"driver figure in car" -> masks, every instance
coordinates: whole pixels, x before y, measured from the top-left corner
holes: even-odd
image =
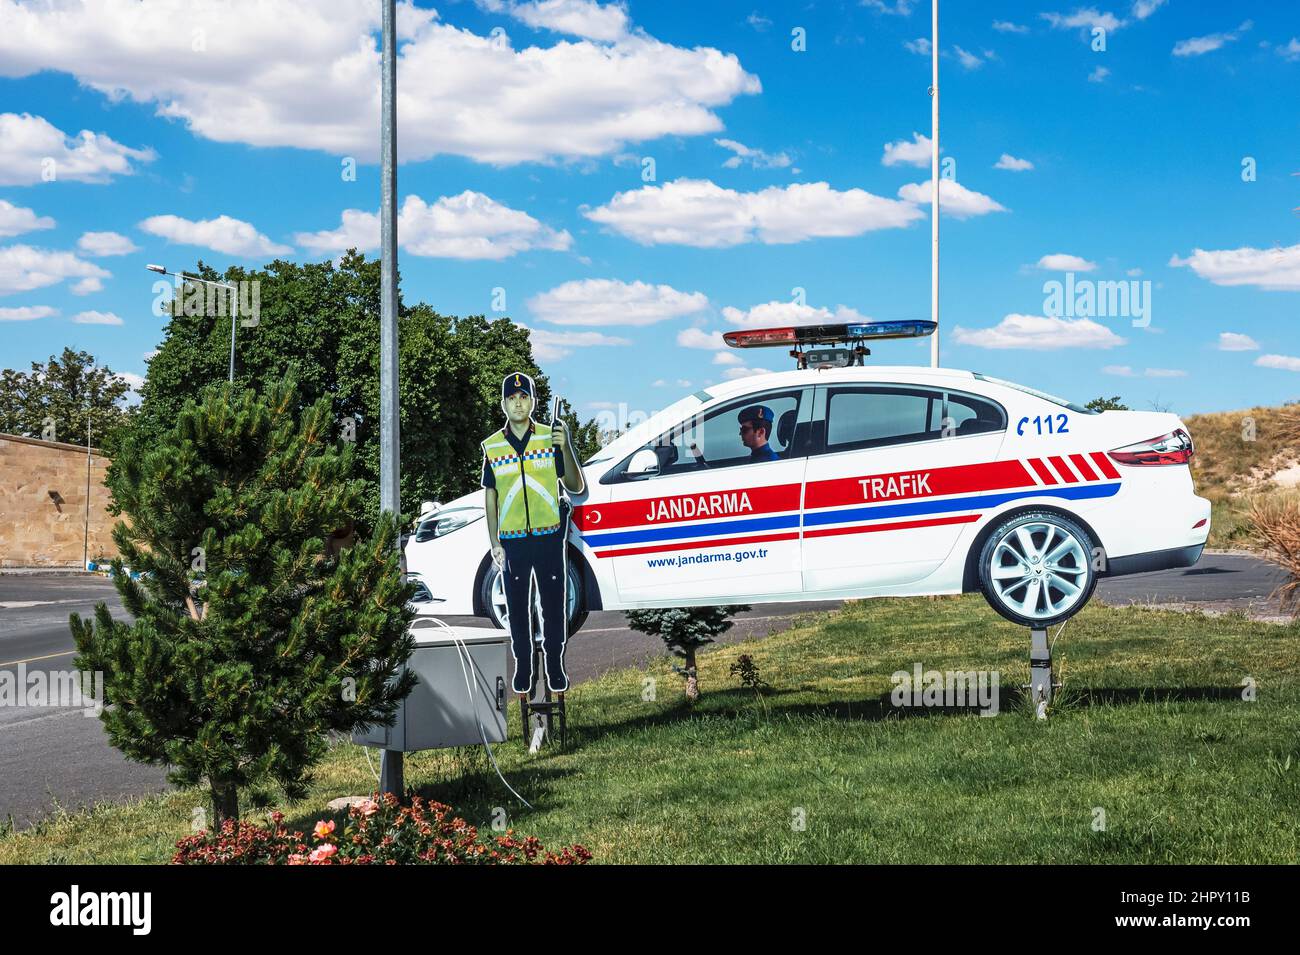
[[[773,429],[774,415],[772,410],[764,405],[752,405],[742,410],[738,416],[740,435],[743,444],[751,450],[750,461],[754,462],[778,460],[777,452],[768,444]]]

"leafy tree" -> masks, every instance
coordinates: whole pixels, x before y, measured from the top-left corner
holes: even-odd
[[[729,616],[751,609],[746,605],[728,606],[705,606],[627,611],[626,616],[630,627],[637,631],[661,637],[670,651],[683,660],[684,666],[673,668],[686,679],[686,698],[691,701],[697,700],[699,695],[696,665],[696,653],[699,648],[715,641],[716,637],[734,626]]]
[[[38,438],[52,434],[55,440],[76,444],[85,443],[89,417],[92,442],[97,446],[107,446],[117,430],[130,416],[123,402],[130,389],[129,383],[106,366],[97,366],[91,354],[65,347],[59,357],[51,355],[47,363],[32,362],[30,373],[7,369],[0,373],[0,432]]]
[[[113,619],[104,603],[97,605],[93,621],[70,617],[79,669],[102,672],[109,705],[101,714],[111,742],[133,760],[169,767],[172,783],[209,786],[216,825],[239,816],[239,788],[272,778],[292,797],[301,796],[326,745],[324,733],[389,721],[415,678],[390,679],[411,650],[407,601],[412,591],[399,573],[395,520],[385,514],[372,533],[341,553],[326,540],[357,511],[364,484],[354,476],[355,448],[332,439],[332,407],[326,397],[302,407],[292,380],[274,384],[263,396],[222,383],[181,406],[171,427],[149,444],[126,442],[109,477],[115,512],[128,516],[112,532],[121,556],[113,562],[115,584],[133,623]],[[123,573],[123,564],[142,574],[138,581]]]
[[[352,250],[338,262],[299,264],[277,260],[260,272],[232,268],[221,274],[200,262],[193,274],[230,283],[257,282],[259,310],[256,326],[238,328],[236,380],[259,389],[295,373],[305,404],[329,395],[333,426],[339,434],[355,433],[358,475],[363,482],[361,524],[371,527],[378,513],[379,435],[380,263]],[[481,439],[501,424],[500,382],[509,371],[524,370],[537,380],[539,407],[546,407],[550,388],[533,359],[527,330],[507,319],[487,320],[482,316],[448,317],[423,304],[409,307],[399,302],[400,423],[403,512],[415,513],[421,500],[447,500],[476,488],[481,472]],[[181,407],[205,385],[227,378],[231,322],[227,309],[196,308],[187,290],[166,303],[171,314],[159,352],[150,362],[141,408],[140,433],[145,441],[167,430]],[[249,284],[239,311],[245,315],[253,298]]]
[[[1086,403],[1085,407],[1096,412],[1103,412],[1109,410],[1131,410],[1128,406],[1122,403],[1120,396],[1109,397],[1111,398],[1101,397],[1096,398]]]

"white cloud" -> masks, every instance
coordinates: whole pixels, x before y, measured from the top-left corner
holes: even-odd
[[[1145,19],[1151,15],[1157,10],[1165,4],[1166,0],[1135,0],[1132,9],[1132,14],[1136,19],[1141,20]]]
[[[123,324],[123,320],[114,313],[89,310],[76,314],[72,319],[73,323],[82,324],[109,325],[117,326]]]
[[[728,139],[715,139],[714,143],[735,153],[723,163],[724,168],[737,168],[746,162],[754,168],[786,168],[792,164],[792,160],[786,153],[770,154],[762,150],[748,147],[736,141]]]
[[[137,374],[128,372],[116,372],[116,377],[126,382],[135,396],[138,396],[145,384],[145,378]]]
[[[33,231],[53,228],[56,223],[52,217],[37,215],[32,209],[14,205],[0,198],[0,237],[12,237]]]
[[[1253,25],[1252,21],[1246,20],[1234,31],[1217,33],[1178,41],[1173,48],[1172,52],[1174,56],[1185,57],[1202,55],[1219,49],[1226,44],[1239,38],[1240,34],[1249,31]]]
[[[1069,271],[1081,272],[1093,271],[1098,267],[1095,263],[1078,256],[1062,253],[1043,255],[1035,265],[1041,269],[1056,271]]]
[[[701,292],[683,292],[664,284],[654,285],[637,280],[631,283],[610,279],[587,279],[567,282],[533,297],[528,303],[530,311],[539,318],[555,324],[588,326],[605,325],[643,326],[699,312],[708,307],[708,297]]]
[[[553,361],[566,357],[576,348],[596,346],[623,346],[632,344],[631,340],[596,332],[555,331],[530,327],[520,323],[521,327],[528,328],[534,357],[539,361]]]
[[[743,364],[743,360],[733,351],[719,351],[714,354],[712,364],[724,366],[734,366]]]
[[[49,181],[74,181],[90,183],[106,183],[114,176],[134,173],[132,162],[150,162],[157,157],[152,149],[133,149],[120,144],[104,134],[83,130],[74,137],[69,136],[38,115],[0,112],[0,186],[28,185]],[[0,0],[0,77],[26,75],[7,71],[9,53],[5,47],[22,38],[9,34],[12,0]],[[45,11],[31,10],[31,16],[41,16]]]
[[[32,290],[54,285],[66,279],[79,279],[74,292],[85,283],[98,284],[103,279],[111,277],[111,273],[92,263],[86,261],[71,252],[40,249],[25,245],[14,245],[0,248],[0,295]],[[86,288],[91,292],[97,288]]]
[[[719,350],[727,347],[720,332],[707,332],[699,328],[691,327],[679,331],[676,338],[676,343],[680,346],[689,348],[711,350]]]
[[[968,329],[957,325],[953,331],[953,338],[957,343],[988,349],[1012,349],[1053,350],[1073,348],[1111,348],[1124,344],[1125,340],[1104,326],[1089,319],[1069,319],[1012,313],[1007,315],[994,327],[982,329]]]
[[[1111,74],[1109,68],[1102,66],[1097,66],[1088,76],[1088,82],[1101,83]]]
[[[824,182],[773,186],[754,193],[723,188],[708,180],[680,179],[668,183],[616,194],[607,204],[583,212],[588,218],[642,244],[678,244],[699,247],[727,247],[749,242],[784,244],[813,238],[857,236],[874,230],[904,227],[923,215],[908,203],[883,198],[859,189],[837,191]]]
[[[81,296],[101,291],[103,287],[102,278],[95,276],[88,276],[75,282],[71,287],[71,292],[75,295]]]
[[[1300,357],[1296,357],[1277,354],[1267,354],[1259,357],[1254,361],[1255,366],[1291,371],[1300,372]]]
[[[399,245],[413,255],[428,257],[499,260],[533,249],[564,251],[572,246],[572,236],[565,230],[555,231],[524,212],[503,205],[484,194],[468,190],[456,196],[439,198],[430,205],[416,195],[407,195],[398,216]],[[296,243],[316,253],[340,253],[350,248],[369,250],[377,248],[380,240],[379,214],[356,209],[343,210],[339,227],[332,230],[296,233],[294,237]]]
[[[1003,153],[995,164],[994,168],[1011,171],[1026,171],[1034,169],[1033,163],[1029,160],[1015,157],[1007,153]]]
[[[861,0],[861,5],[885,14],[905,16],[909,16],[916,0],[896,0],[892,6],[885,0]]]
[[[1186,377],[1187,371],[1176,369],[1153,368],[1147,367],[1141,373],[1141,377],[1152,378],[1165,378]],[[1102,373],[1123,377],[1135,377],[1139,376],[1130,365],[1109,365],[1102,368]]]
[[[962,186],[955,180],[940,178],[940,213],[960,219],[964,219],[993,212],[1009,211],[990,197]],[[919,205],[929,203],[931,199],[931,181],[921,183],[907,184],[899,189],[898,194],[905,201]]]
[[[1265,290],[1300,291],[1300,244],[1283,248],[1261,249],[1246,247],[1229,250],[1196,250],[1188,258],[1171,257],[1169,265],[1173,267],[1189,266],[1199,277],[1221,286],[1254,286]]]
[[[1125,272],[1126,276],[1131,277],[1140,277],[1143,273],[1143,269],[1134,267],[1129,269]]]
[[[1123,365],[1109,365],[1102,368],[1102,372],[1105,374],[1123,377],[1135,377],[1135,374],[1131,366]]]
[[[1287,45],[1278,45],[1275,50],[1287,60],[1293,62],[1300,60],[1300,40],[1293,36]]]
[[[994,30],[1000,32],[1007,33],[1024,34],[1029,32],[1029,27],[1008,21],[995,21],[991,24]]]
[[[156,215],[141,221],[138,226],[143,231],[175,243],[204,247],[223,254],[247,258],[282,255],[293,252],[291,247],[275,243],[249,223],[224,215],[208,220],[189,220],[173,215]]]
[[[773,21],[763,16],[756,11],[754,11],[746,18],[746,22],[756,30],[760,32],[764,32],[772,26]]]
[[[1259,350],[1260,346],[1256,340],[1246,334],[1231,332],[1220,332],[1217,347],[1221,351],[1234,352]]]
[[[625,6],[620,3],[599,4],[590,0],[537,0],[533,2],[508,4],[507,10],[509,14],[534,29],[544,29],[593,40],[611,42],[628,37],[629,20]]]
[[[58,315],[58,310],[48,306],[21,306],[19,307],[0,307],[0,322],[7,321],[29,321]]]
[[[673,383],[680,388],[688,388],[692,386],[692,382],[687,379],[678,379]],[[657,379],[652,383],[652,387],[667,387],[670,383],[664,379]]]
[[[953,49],[962,67],[968,70],[973,70],[978,68],[983,65],[983,61],[978,56],[963,49],[962,47],[954,45]]]
[[[913,40],[904,42],[904,47],[909,51],[921,55],[930,56],[932,51],[932,41],[928,38],[920,37]]]
[[[1124,26],[1126,22],[1119,19],[1109,12],[1100,12],[1094,7],[1076,9],[1072,14],[1063,14],[1052,12],[1046,12],[1039,14],[1055,29],[1089,29],[1100,28],[1108,32],[1112,32]]]
[[[154,107],[159,116],[183,121],[195,135],[215,141],[316,150],[369,162],[378,160],[379,75],[378,28],[381,5],[359,0],[242,0],[197,4],[189,0],[94,0],[55,0],[37,5],[0,0],[0,77],[20,78],[46,70],[66,73],[109,98],[125,98]],[[724,128],[715,110],[762,88],[758,77],[745,71],[736,56],[707,46],[675,47],[633,29],[610,42],[585,37],[515,50],[506,36],[485,36],[441,22],[436,11],[399,3],[399,156],[405,163],[447,153],[497,165],[597,157],[617,152],[626,145],[665,137],[713,134]],[[546,2],[511,5],[513,15],[551,29],[609,37],[620,31],[621,6]],[[201,54],[190,50],[196,36],[206,44]]]
[[[93,256],[114,256],[127,254],[138,251],[138,247],[126,236],[113,231],[85,232],[78,241],[78,248],[86,254]]]
[[[918,132],[914,132],[912,142],[904,139],[885,144],[881,161],[884,166],[906,165],[925,167],[931,165],[932,139]]]
[[[745,309],[728,306],[722,309],[723,318],[733,324],[750,328],[777,327],[791,325],[834,324],[866,322],[872,320],[849,306],[837,305],[834,310],[824,307],[818,307],[786,301],[771,301]]]

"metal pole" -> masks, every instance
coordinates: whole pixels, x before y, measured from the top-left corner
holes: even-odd
[[[231,304],[230,311],[232,326],[230,359],[229,364],[229,380],[232,385],[234,383],[235,369],[236,331],[238,323],[237,318],[238,298],[238,294],[233,287],[229,287]]]
[[[939,60],[938,0],[932,0],[932,82],[931,86],[932,108],[932,155],[931,160],[932,188],[932,259],[931,294],[931,319],[936,326],[931,338],[931,367],[939,367],[939,224],[940,202],[939,153]]]
[[[87,455],[85,515],[83,541],[83,560],[82,569],[86,570],[88,566],[88,533],[90,506],[91,480],[91,467],[92,463],[91,450],[91,409],[88,403],[87,412]]]
[[[395,0],[382,0],[381,195],[381,252],[380,473],[381,511],[400,514],[400,475],[398,387],[397,265],[396,174],[396,29]],[[383,793],[391,792],[399,798],[404,794],[403,752],[385,749],[382,760],[380,788]]]

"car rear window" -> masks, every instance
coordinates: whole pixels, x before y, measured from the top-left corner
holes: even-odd
[[[1094,414],[1098,412],[1076,403],[1027,386],[979,373],[972,373],[975,379],[988,382],[1006,387],[1022,392],[1063,407],[1080,414]]]

